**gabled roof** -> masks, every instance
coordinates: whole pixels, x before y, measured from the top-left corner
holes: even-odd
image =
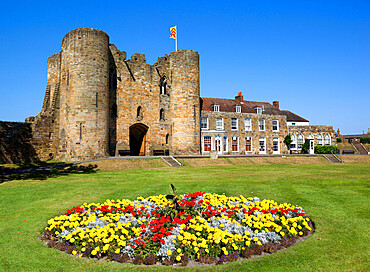
[[[291,112],[287,110],[281,110],[282,114],[287,116],[287,121],[304,122],[309,122],[309,121]]]
[[[259,107],[263,109],[262,114],[277,115],[283,115],[287,116],[287,121],[300,122],[309,122],[309,121],[287,110],[281,110],[273,105],[267,102],[262,102],[241,100],[240,97],[242,97],[240,92],[239,99],[209,98],[201,97],[201,110],[206,111],[214,111],[213,108],[214,105],[219,105],[219,112],[236,112],[235,106],[241,106],[241,113],[257,113],[256,107]]]
[[[241,103],[233,99],[213,98],[207,98],[201,97],[201,110],[206,111],[214,111],[213,108],[214,105],[219,105],[219,111],[222,112],[236,112],[235,107],[237,106],[241,106],[241,112],[244,113],[255,113],[256,111],[248,107],[245,103],[241,104]]]

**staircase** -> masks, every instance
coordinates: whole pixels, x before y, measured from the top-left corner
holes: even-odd
[[[357,150],[359,154],[366,155],[369,153],[367,151],[361,143],[354,143],[351,145],[353,145],[356,150]]]
[[[322,156],[330,162],[333,163],[342,163],[342,160],[339,159],[338,156],[337,156],[334,154],[326,154]]]
[[[180,167],[182,166],[180,162],[175,159],[174,157],[170,156],[165,156],[161,157],[163,161],[167,163],[169,166],[174,167]]]

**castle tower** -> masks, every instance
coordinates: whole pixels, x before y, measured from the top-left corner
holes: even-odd
[[[200,148],[200,109],[199,86],[199,55],[196,51],[190,50],[179,50],[170,54],[170,63],[172,88],[171,95],[172,128],[172,137],[171,141],[172,149],[174,154],[199,154]]]
[[[81,160],[108,156],[109,142],[109,38],[107,34],[101,30],[86,28],[72,30],[63,38],[61,56],[61,75],[60,98],[60,116],[59,149],[56,157],[60,159],[71,160]]]

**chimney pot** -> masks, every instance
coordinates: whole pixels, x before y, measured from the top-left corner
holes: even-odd
[[[278,109],[279,109],[279,101],[273,101],[273,106]]]
[[[243,97],[242,92],[238,92],[238,94],[239,95],[235,96],[235,100],[239,102],[239,103],[243,101]]]

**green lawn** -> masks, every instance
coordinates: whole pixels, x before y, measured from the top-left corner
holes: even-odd
[[[0,184],[0,271],[67,271],[170,270],[171,268],[160,266],[138,266],[85,259],[80,259],[45,246],[38,238],[46,225],[48,219],[65,212],[69,208],[88,202],[100,202],[109,199],[133,198],[169,192],[169,183],[173,183],[181,194],[202,190],[229,195],[257,196],[302,206],[316,225],[316,232],[307,239],[291,247],[269,256],[219,266],[183,268],[177,270],[209,271],[368,271],[369,241],[369,197],[370,163],[349,164],[266,165],[235,165],[204,167],[188,167],[173,169],[135,170],[125,171],[100,171],[83,174],[68,174],[43,180],[12,180]]]

